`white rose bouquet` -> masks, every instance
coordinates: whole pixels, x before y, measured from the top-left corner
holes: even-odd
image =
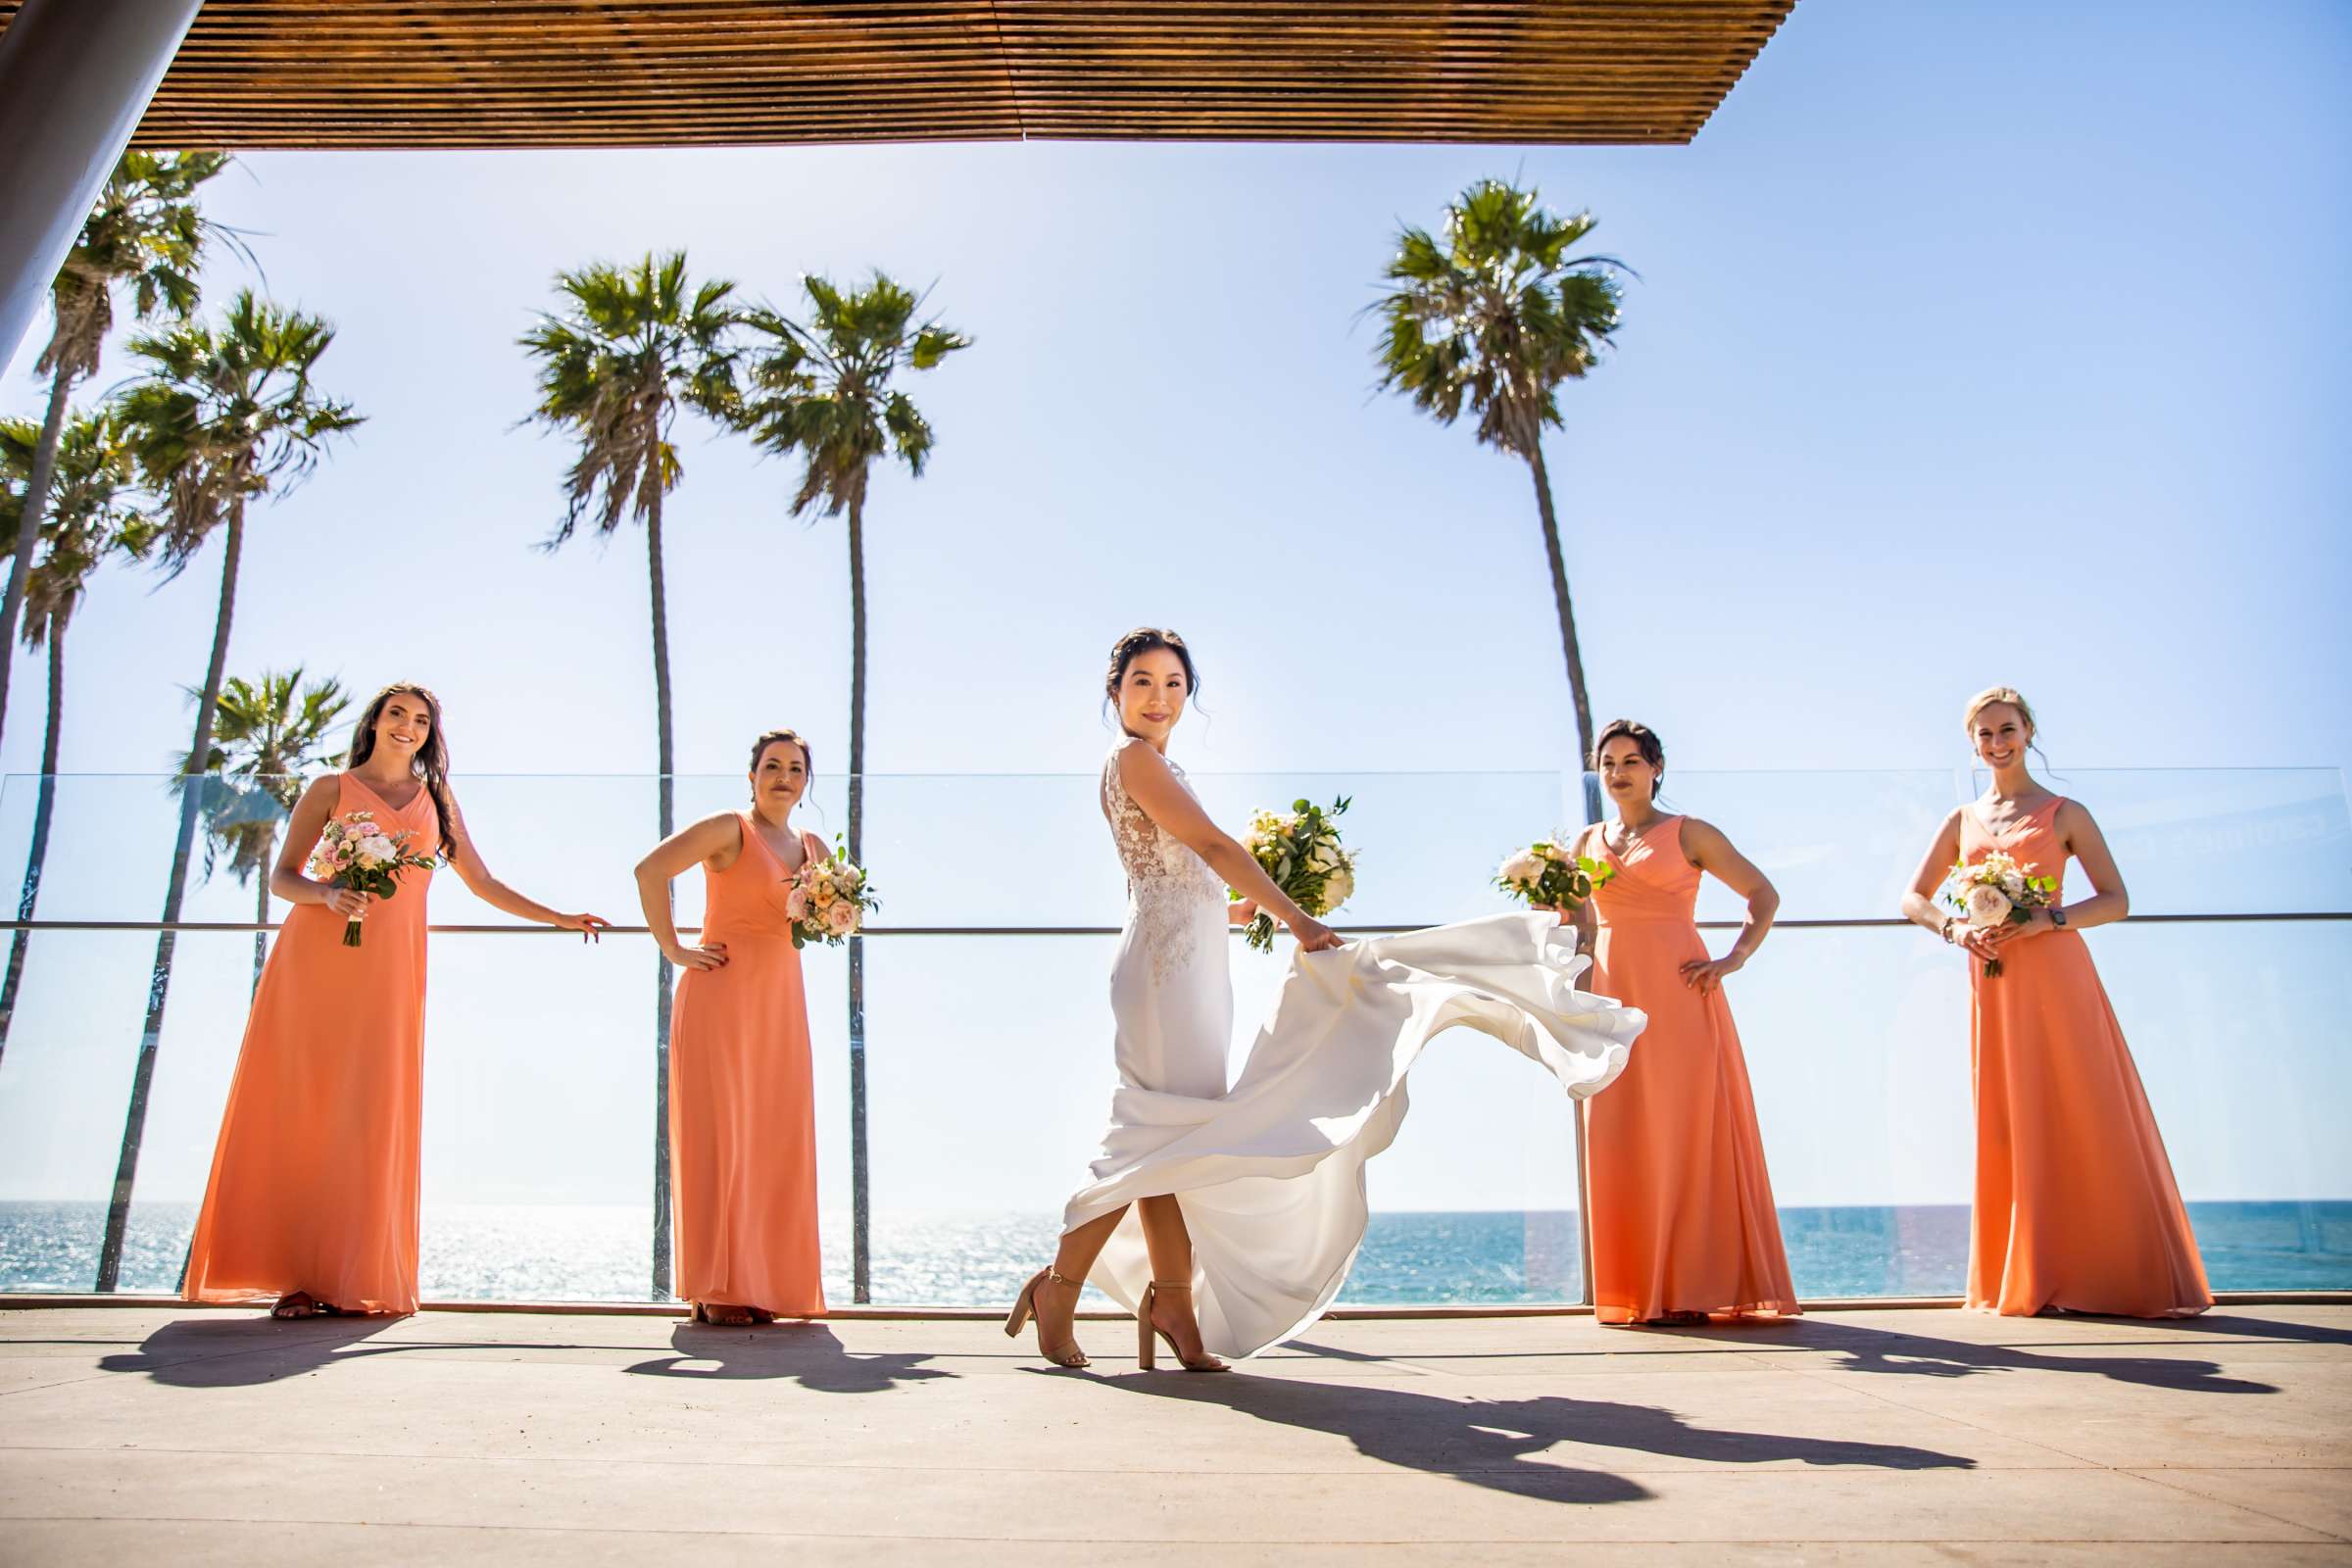
[[[1614,878],[1617,868],[1605,862],[1575,855],[1556,841],[1544,839],[1506,858],[1497,870],[1494,886],[1533,906],[1551,907],[1572,911]]]
[[[879,901],[870,888],[865,870],[847,859],[845,852],[826,856],[810,856],[797,873],[787,879],[786,908],[794,947],[800,949],[814,941],[836,946],[860,929],[866,914],[879,907]]]
[[[308,863],[309,875],[335,887],[365,892],[387,900],[396,894],[401,870],[436,865],[436,858],[410,853],[408,846],[414,835],[408,829],[389,832],[378,826],[371,811],[360,810],[329,818]],[[348,917],[342,945],[357,948],[363,945],[363,918]]]
[[[2005,852],[1994,851],[1973,863],[1962,861],[1954,865],[1941,894],[1941,900],[1963,923],[1976,930],[2029,922],[2033,911],[2052,904],[2058,886],[2056,877],[2035,874],[2034,865],[2021,865]],[[1986,978],[1999,975],[2003,968],[1997,957],[1985,960],[1983,971]]]
[[[1355,856],[1342,846],[1335,819],[1348,809],[1350,798],[1338,798],[1328,809],[1298,799],[1288,815],[1261,810],[1253,815],[1245,847],[1282,891],[1311,916],[1320,919],[1339,908],[1354,891]],[[1244,935],[1250,948],[1270,952],[1275,926],[1273,916],[1261,909],[1250,922]]]

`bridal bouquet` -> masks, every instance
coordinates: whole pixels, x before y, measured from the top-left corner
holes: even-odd
[[[414,835],[410,830],[386,831],[376,824],[372,811],[360,810],[329,818],[308,864],[309,874],[334,887],[361,891],[389,900],[398,890],[398,873],[407,868],[434,866],[435,858],[410,853],[408,846]],[[362,917],[348,917],[342,945],[355,948],[363,946]]]
[[[836,946],[858,931],[868,913],[880,906],[869,886],[866,871],[839,855],[809,857],[798,872],[787,879],[786,910],[794,948],[800,949],[814,941]]]
[[[1975,863],[1956,862],[1942,891],[1942,901],[1968,927],[1982,929],[2029,922],[2033,910],[2050,906],[2057,890],[2057,878],[2034,874],[2033,865],[2022,866],[2008,854],[1995,850]],[[1986,977],[1997,976],[2003,969],[1998,958],[1985,959],[1983,972]]]
[[[1349,798],[1338,798],[1329,808],[1316,807],[1303,799],[1296,801],[1289,815],[1260,810],[1253,815],[1245,847],[1282,891],[1311,916],[1319,919],[1340,907],[1353,892],[1354,855],[1342,846],[1335,819],[1348,809]],[[1251,949],[1271,951],[1275,926],[1274,917],[1261,909],[1249,924],[1244,937]]]
[[[1616,876],[1614,865],[1574,854],[1554,840],[1543,840],[1510,856],[1500,864],[1494,885],[1533,906],[1572,911]]]

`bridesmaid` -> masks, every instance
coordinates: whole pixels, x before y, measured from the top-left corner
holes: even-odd
[[[2129,894],[2097,825],[2084,806],[2049,792],[2028,771],[2027,755],[2035,733],[2031,708],[2015,688],[1993,687],[1969,700],[1963,720],[1978,759],[1992,774],[1986,794],[1947,816],[1901,904],[1905,917],[1968,951],[1978,1153],[1966,1304],[2019,1317],[2055,1309],[2148,1318],[2195,1315],[2214,1302],[2159,1131],[2132,1059],[2080,931],[2126,918]],[[1976,862],[1998,849],[2032,872],[2061,879],[2069,856],[2080,861],[2093,896],[2033,912],[2030,921],[1983,930],[1967,928],[1935,898],[1955,862]],[[1998,956],[2002,972],[1986,978],[1983,962]]]
[[[447,781],[448,759],[439,701],[421,686],[402,682],[379,691],[360,718],[344,771],[310,784],[295,808],[270,882],[271,893],[292,906],[265,964],[233,1077],[186,1271],[184,1298],[195,1302],[273,1302],[276,1318],[415,1311],[418,1259],[418,1156],[429,868],[402,872],[399,895],[387,901],[310,879],[304,867],[329,817],[369,810],[381,827],[412,832],[411,852],[440,857],[478,898],[509,914],[596,937],[609,923],[594,914],[558,912],[508,888],[484,864]],[[356,949],[343,945],[347,920],[365,916],[365,941]]]
[[[757,739],[751,753],[751,810],[714,813],[662,841],[635,868],[646,920],[665,956],[681,970],[671,1026],[669,1119],[676,1291],[697,1321],[730,1327],[823,1315],[809,1038],[800,957],[785,910],[788,882],[811,858],[825,858],[823,841],[789,822],[809,782],[813,760],[808,743],[791,730],[770,730]],[[706,910],[700,944],[688,947],[677,935],[668,897],[670,881],[699,862],[706,877]]]
[[[1703,1322],[1711,1313],[1797,1313],[1743,1057],[1721,982],[1752,956],[1771,927],[1780,900],[1772,884],[1716,827],[1689,815],[1660,813],[1655,799],[1665,770],[1662,744],[1649,727],[1620,718],[1603,729],[1592,762],[1617,811],[1616,824],[1588,827],[1576,852],[1614,865],[1618,875],[1574,914],[1582,941],[1594,961],[1588,989],[1644,1010],[1649,1023],[1622,1077],[1586,1105],[1595,1318],[1605,1324]],[[1712,958],[1692,919],[1702,872],[1711,873],[1747,901],[1747,920],[1728,955]]]

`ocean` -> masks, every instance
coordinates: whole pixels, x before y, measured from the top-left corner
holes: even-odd
[[[420,1291],[426,1299],[589,1301],[649,1300],[650,1216],[641,1206],[429,1204],[423,1213]],[[1386,1212],[1372,1214],[1363,1247],[1339,1301],[1358,1305],[1546,1303],[1577,1300],[1581,1295],[1578,1232],[1574,1211]],[[1968,1210],[1960,1205],[1785,1207],[1779,1213],[1801,1298],[1957,1295],[1966,1269]],[[872,1219],[872,1299],[878,1305],[996,1306],[1008,1303],[1024,1279],[1053,1255],[1056,1212],[879,1212]],[[2352,1289],[2352,1201],[2189,1202],[2188,1206],[2215,1290]],[[101,1202],[0,1202],[0,1293],[80,1292],[90,1290],[106,1213]],[[119,1285],[126,1293],[174,1290],[196,1213],[193,1203],[140,1202],[133,1210]],[[847,1215],[826,1215],[825,1283],[831,1302],[851,1302]]]

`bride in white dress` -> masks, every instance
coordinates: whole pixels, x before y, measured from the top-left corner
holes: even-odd
[[[1367,1211],[1362,1164],[1390,1144],[1406,1109],[1405,1073],[1429,1038],[1457,1024],[1492,1035],[1542,1064],[1576,1098],[1595,1093],[1620,1073],[1644,1015],[1572,988],[1587,963],[1550,913],[1510,914],[1348,945],[1283,894],[1242,846],[1211,822],[1164,750],[1198,683],[1192,654],[1174,632],[1143,627],[1115,645],[1104,685],[1123,731],[1102,769],[1102,804],[1129,883],[1129,911],[1110,981],[1119,1083],[1094,1178],[1070,1199],[1055,1261],[1025,1285],[1005,1326],[1009,1336],[1037,1317],[1040,1353],[1063,1367],[1088,1365],[1071,1333],[1075,1307],[1086,1279],[1136,1313],[1144,1367],[1162,1339],[1188,1371],[1227,1371],[1219,1355],[1250,1356],[1305,1327],[1335,1297],[1360,1245]],[[1233,1015],[1227,928],[1263,907],[1291,931],[1300,952],[1238,1082],[1226,1089]]]

